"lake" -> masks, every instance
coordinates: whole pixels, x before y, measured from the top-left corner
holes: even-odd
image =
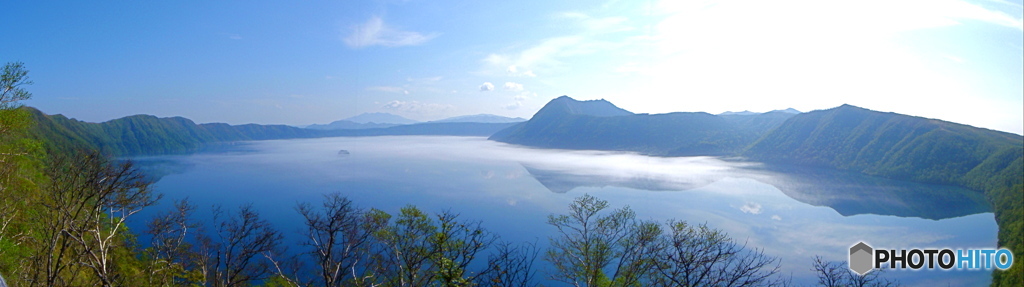
[[[816,254],[833,261],[846,260],[850,246],[860,241],[883,248],[996,248],[997,227],[991,210],[979,193],[955,187],[919,184],[840,172],[788,166],[775,166],[718,157],[653,157],[621,152],[552,150],[521,147],[474,137],[399,136],[281,140],[242,142],[195,154],[135,158],[142,167],[158,179],[156,190],[165,195],[161,205],[139,214],[130,227],[141,231],[144,219],[169,206],[173,200],[187,197],[200,207],[199,216],[207,216],[214,203],[230,209],[249,202],[294,242],[301,227],[301,216],[293,209],[297,202],[319,203],[325,193],[340,192],[363,208],[376,208],[392,213],[409,203],[429,212],[452,210],[465,219],[481,220],[483,226],[511,242],[530,241],[544,248],[555,229],[545,223],[549,214],[563,214],[574,197],[589,194],[608,201],[612,207],[630,206],[640,219],[677,219],[725,230],[735,241],[759,248],[782,259],[782,274],[792,275],[795,284],[813,284],[812,259]],[[956,286],[989,285],[990,271],[888,271],[885,276],[911,286],[951,285]]]

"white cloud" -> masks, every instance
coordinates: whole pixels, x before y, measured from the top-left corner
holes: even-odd
[[[759,203],[749,202],[739,208],[741,212],[752,214],[758,214],[762,213],[762,207]]]
[[[380,17],[375,16],[370,18],[367,22],[361,25],[354,26],[351,33],[343,39],[347,45],[353,48],[360,48],[378,45],[388,47],[410,46],[422,44],[437,36],[437,34],[432,34],[424,35],[418,32],[404,31],[386,25]]]
[[[484,82],[479,88],[479,90],[485,92],[494,90],[495,86],[492,83],[488,82]]]
[[[783,219],[778,215],[772,215],[771,218],[773,220],[780,221]]]
[[[401,101],[395,100],[385,104],[382,108],[390,110],[408,113],[428,115],[443,113],[455,110],[455,106],[444,104],[428,103],[424,103],[416,101]]]
[[[506,82],[504,85],[504,89],[514,91],[521,91],[524,89],[522,84],[513,82]]]

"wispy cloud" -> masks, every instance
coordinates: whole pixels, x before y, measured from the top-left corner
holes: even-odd
[[[514,110],[519,108],[523,106],[525,101],[529,98],[535,98],[538,94],[530,92],[526,91],[528,92],[523,92],[518,94],[513,97],[513,102],[506,105],[503,107],[509,110]]]
[[[523,91],[523,84],[512,82],[506,82],[504,85],[504,89],[514,91]]]
[[[520,71],[520,69],[515,65],[511,65],[506,68],[506,73],[507,71],[509,75],[514,76],[536,77],[536,74],[532,73],[534,72],[529,70]],[[492,56],[498,56],[493,54],[492,54]]]
[[[372,46],[376,46],[395,47],[420,45],[434,38],[437,34],[429,34],[425,35],[417,32],[405,31],[386,25],[380,17],[374,16],[369,19],[365,24],[353,26],[351,33],[343,39],[347,45],[353,48],[360,48]]]
[[[367,87],[366,90],[372,91],[376,91],[392,93],[396,93],[409,94],[408,90],[405,89],[401,87],[389,86],[370,86],[372,87]]]
[[[401,101],[395,100],[385,104],[382,108],[389,110],[408,113],[427,115],[442,113],[455,110],[454,106],[445,104],[429,103],[424,103],[416,101]]]

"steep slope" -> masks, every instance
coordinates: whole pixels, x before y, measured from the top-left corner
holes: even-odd
[[[755,160],[834,168],[890,178],[910,180],[920,182],[956,185],[983,192],[994,210],[999,230],[999,245],[1013,250],[1015,258],[1024,258],[1024,166],[1024,136],[973,127],[939,120],[873,111],[848,105],[835,108],[801,114],[791,118],[748,148],[743,155]],[[1014,285],[1024,281],[1024,267],[1015,263],[1010,271],[994,271],[994,285],[1009,282]]]
[[[890,113],[882,113],[848,105],[844,105],[833,109],[810,112],[792,117],[772,132],[766,135],[747,149],[744,154],[752,159],[812,166],[822,166],[874,175],[924,182],[959,185],[977,189],[987,188],[984,177],[1002,171],[1020,156],[1024,141],[1022,136],[936,120]]]

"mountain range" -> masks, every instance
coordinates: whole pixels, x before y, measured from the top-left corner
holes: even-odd
[[[958,186],[979,192],[992,207],[999,230],[998,245],[1013,250],[1015,258],[1024,258],[1024,136],[933,119],[874,111],[850,105],[844,105],[830,109],[799,113],[788,110],[763,113],[725,113],[718,116],[705,113],[634,114],[621,109],[606,101],[579,101],[563,96],[551,101],[528,121],[497,132],[490,139],[507,143],[550,148],[613,150],[629,151],[655,155],[720,155],[744,158],[761,162],[834,169],[893,179]],[[1011,272],[994,271],[994,282],[1002,282],[1001,276],[1020,276],[1022,267],[1014,266]],[[931,196],[947,198],[948,194],[935,194]]]
[[[44,143],[48,149],[66,151],[77,149],[93,149],[117,156],[126,156],[183,153],[196,151],[210,144],[235,141],[304,138],[351,136],[422,135],[487,136],[499,130],[509,127],[513,123],[440,122],[442,123],[420,123],[404,125],[392,125],[354,129],[336,129],[332,130],[301,128],[283,125],[260,125],[256,124],[232,125],[221,123],[211,123],[197,124],[190,120],[182,117],[159,118],[151,115],[135,115],[99,123],[91,123],[68,118],[62,115],[47,115],[36,109],[24,106],[33,119],[33,125],[30,129],[30,134]]]
[[[335,121],[325,125],[315,124],[303,127],[308,129],[325,130],[366,129],[385,128],[402,125],[416,124],[420,122],[389,113],[365,113],[356,116],[341,120]],[[428,123],[513,123],[526,121],[526,119],[520,118],[512,118],[489,114],[479,114],[473,115],[459,116],[427,122]]]

